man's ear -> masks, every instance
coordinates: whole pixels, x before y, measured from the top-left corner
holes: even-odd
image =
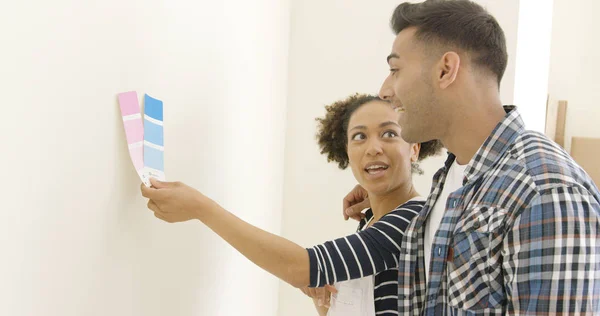
[[[441,89],[445,89],[455,82],[460,66],[461,62],[459,54],[453,51],[449,51],[444,54],[440,59],[437,64],[436,69],[438,84]]]

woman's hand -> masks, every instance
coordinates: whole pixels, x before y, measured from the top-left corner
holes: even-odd
[[[203,213],[216,203],[205,196],[198,191],[180,182],[162,182],[154,179],[150,179],[152,187],[148,187],[142,184],[141,189],[143,196],[149,199],[148,208],[153,211],[155,216],[162,220],[170,223],[187,221],[193,219],[200,219],[202,215],[207,215]]]
[[[329,285],[324,286],[326,287],[315,288],[305,287],[299,289],[304,293],[304,294],[314,299],[317,306],[322,306],[328,308],[330,307],[330,301],[331,293],[337,293],[337,289],[333,286]]]

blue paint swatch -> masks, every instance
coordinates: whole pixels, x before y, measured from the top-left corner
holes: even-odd
[[[164,146],[163,126],[159,125],[156,124],[147,120],[144,120],[144,139],[147,141],[160,146]]]
[[[154,119],[161,121],[163,121],[163,102],[157,99],[155,99],[146,94],[145,93],[144,100],[144,110],[145,114]]]
[[[151,168],[156,170],[163,171],[164,169],[164,162],[163,151],[147,146],[145,146],[144,151],[144,165]]]
[[[144,122],[144,165],[149,177],[158,177],[159,180],[164,180],[164,153],[163,102],[157,99],[155,99],[146,94],[144,95],[144,111],[145,115]]]

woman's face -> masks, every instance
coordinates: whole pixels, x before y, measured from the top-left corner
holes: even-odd
[[[401,131],[398,121],[400,114],[393,110],[389,103],[381,101],[371,101],[358,108],[350,118],[347,132],[348,138],[347,153],[352,171],[359,184],[371,194],[384,195],[397,189],[411,181],[411,162],[416,161],[418,157],[419,145],[406,143],[400,136]]]

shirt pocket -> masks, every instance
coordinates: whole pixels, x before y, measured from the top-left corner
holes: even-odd
[[[465,211],[466,216],[459,223],[453,238],[447,267],[448,279],[448,302],[450,306],[460,309],[475,312],[483,312],[489,308],[496,308],[489,305],[491,292],[490,281],[490,260],[489,256],[492,236],[496,235],[501,228],[501,223],[506,213],[502,210],[491,207],[475,207]]]

